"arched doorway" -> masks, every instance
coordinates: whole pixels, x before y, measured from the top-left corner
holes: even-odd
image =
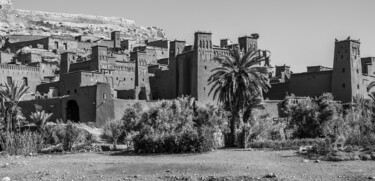
[[[79,107],[76,101],[74,100],[70,100],[67,102],[66,113],[66,120],[69,120],[73,122],[79,122],[80,120],[79,111]]]

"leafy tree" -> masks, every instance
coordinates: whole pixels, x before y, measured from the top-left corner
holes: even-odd
[[[105,135],[110,137],[113,141],[113,146],[116,151],[117,142],[119,138],[123,133],[123,128],[124,126],[123,121],[115,120],[113,121],[108,121],[104,127],[104,133]]]
[[[12,131],[16,130],[18,124],[18,126],[20,126],[20,122],[19,122],[22,117],[22,114],[18,105],[20,101],[22,101],[25,96],[27,95],[29,87],[28,87],[23,83],[16,83],[12,81],[10,84],[6,83],[4,87],[0,88],[0,107],[3,120],[4,127],[6,131]]]
[[[225,108],[231,112],[232,116],[230,124],[231,136],[230,146],[235,146],[236,136],[236,124],[241,122],[240,118],[243,117],[243,113],[249,105],[249,101],[262,94],[263,91],[267,92],[270,86],[268,77],[269,71],[269,66],[261,66],[261,62],[265,62],[267,57],[261,55],[259,50],[251,50],[244,55],[242,55],[239,49],[235,49],[230,52],[230,55],[221,55],[214,58],[213,60],[218,62],[221,66],[217,67],[212,70],[213,74],[208,78],[208,84],[212,85],[209,94],[213,94],[214,99],[217,98],[219,102],[223,104]]]

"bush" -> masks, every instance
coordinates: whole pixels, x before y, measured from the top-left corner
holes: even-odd
[[[312,145],[310,146],[319,145],[325,145],[325,140],[323,139],[296,139],[292,140],[288,140],[270,141],[257,141],[249,143],[249,146],[252,148],[260,148],[279,149],[297,149],[301,146],[305,146]]]
[[[169,102],[165,101],[161,102],[147,110],[140,109],[135,106],[126,109],[123,118],[124,125],[126,133],[130,135],[134,144],[134,148],[137,153],[190,153],[210,151],[222,145],[218,139],[217,133],[225,131],[225,126],[227,119],[225,112],[221,110],[208,105],[204,106],[194,106],[191,102],[189,98],[181,98]]]
[[[45,146],[43,141],[43,137],[40,133],[34,132],[24,131],[26,132],[3,132],[0,136],[0,145],[3,150],[4,151],[11,155],[26,155],[32,153],[37,153],[42,150]]]
[[[92,143],[93,141],[93,136],[87,131],[83,129],[79,128],[79,125],[68,121],[68,123],[67,124],[61,123],[50,123],[46,124],[45,129],[43,134],[43,138],[45,141],[46,145],[55,145],[62,144],[63,146],[63,150],[68,151],[73,151],[78,149],[74,148],[81,145],[86,145]]]
[[[293,130],[292,137],[297,139],[306,138],[316,138],[324,136],[323,128],[326,122],[333,119],[341,114],[342,110],[342,106],[338,103],[333,100],[333,96],[329,93],[324,93],[321,97],[317,98],[310,98],[300,99],[296,104],[291,101],[296,98],[293,96],[287,96],[283,103],[283,114],[289,118],[288,127],[289,130]]]

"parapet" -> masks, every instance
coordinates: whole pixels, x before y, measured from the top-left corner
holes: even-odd
[[[40,67],[36,67],[21,65],[4,64],[3,64],[0,64],[0,69],[13,70],[27,71],[34,72],[38,72],[40,71]]]

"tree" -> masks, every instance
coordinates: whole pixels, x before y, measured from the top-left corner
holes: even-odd
[[[20,126],[19,123],[20,118],[22,114],[18,106],[19,102],[23,100],[23,98],[27,95],[29,87],[28,87],[23,83],[16,83],[12,81],[8,84],[7,82],[4,87],[0,88],[0,108],[2,112],[2,116],[4,125],[6,131],[13,131],[16,129],[17,125]]]
[[[31,113],[30,117],[32,120],[36,125],[41,133],[43,133],[45,129],[45,126],[46,124],[53,114],[54,113],[47,113],[43,110],[36,110],[36,112]]]
[[[107,122],[105,126],[104,127],[104,133],[105,135],[110,137],[113,141],[113,145],[115,151],[116,150],[117,142],[119,138],[123,133],[123,128],[124,126],[123,121],[119,120],[114,120],[116,121],[111,121]]]
[[[230,126],[231,132],[231,137],[230,146],[235,146],[234,144],[236,140],[236,124],[240,122],[246,107],[249,105],[249,100],[252,100],[262,94],[262,91],[267,92],[270,86],[268,77],[269,71],[269,66],[261,66],[261,63],[266,61],[268,57],[260,55],[260,50],[251,50],[242,56],[239,49],[231,50],[230,55],[221,55],[214,58],[213,60],[218,62],[221,66],[217,67],[212,70],[213,74],[208,78],[208,84],[212,86],[209,92],[209,94],[213,93],[214,99],[218,98],[219,103],[222,103],[226,109],[230,111],[232,115]]]

